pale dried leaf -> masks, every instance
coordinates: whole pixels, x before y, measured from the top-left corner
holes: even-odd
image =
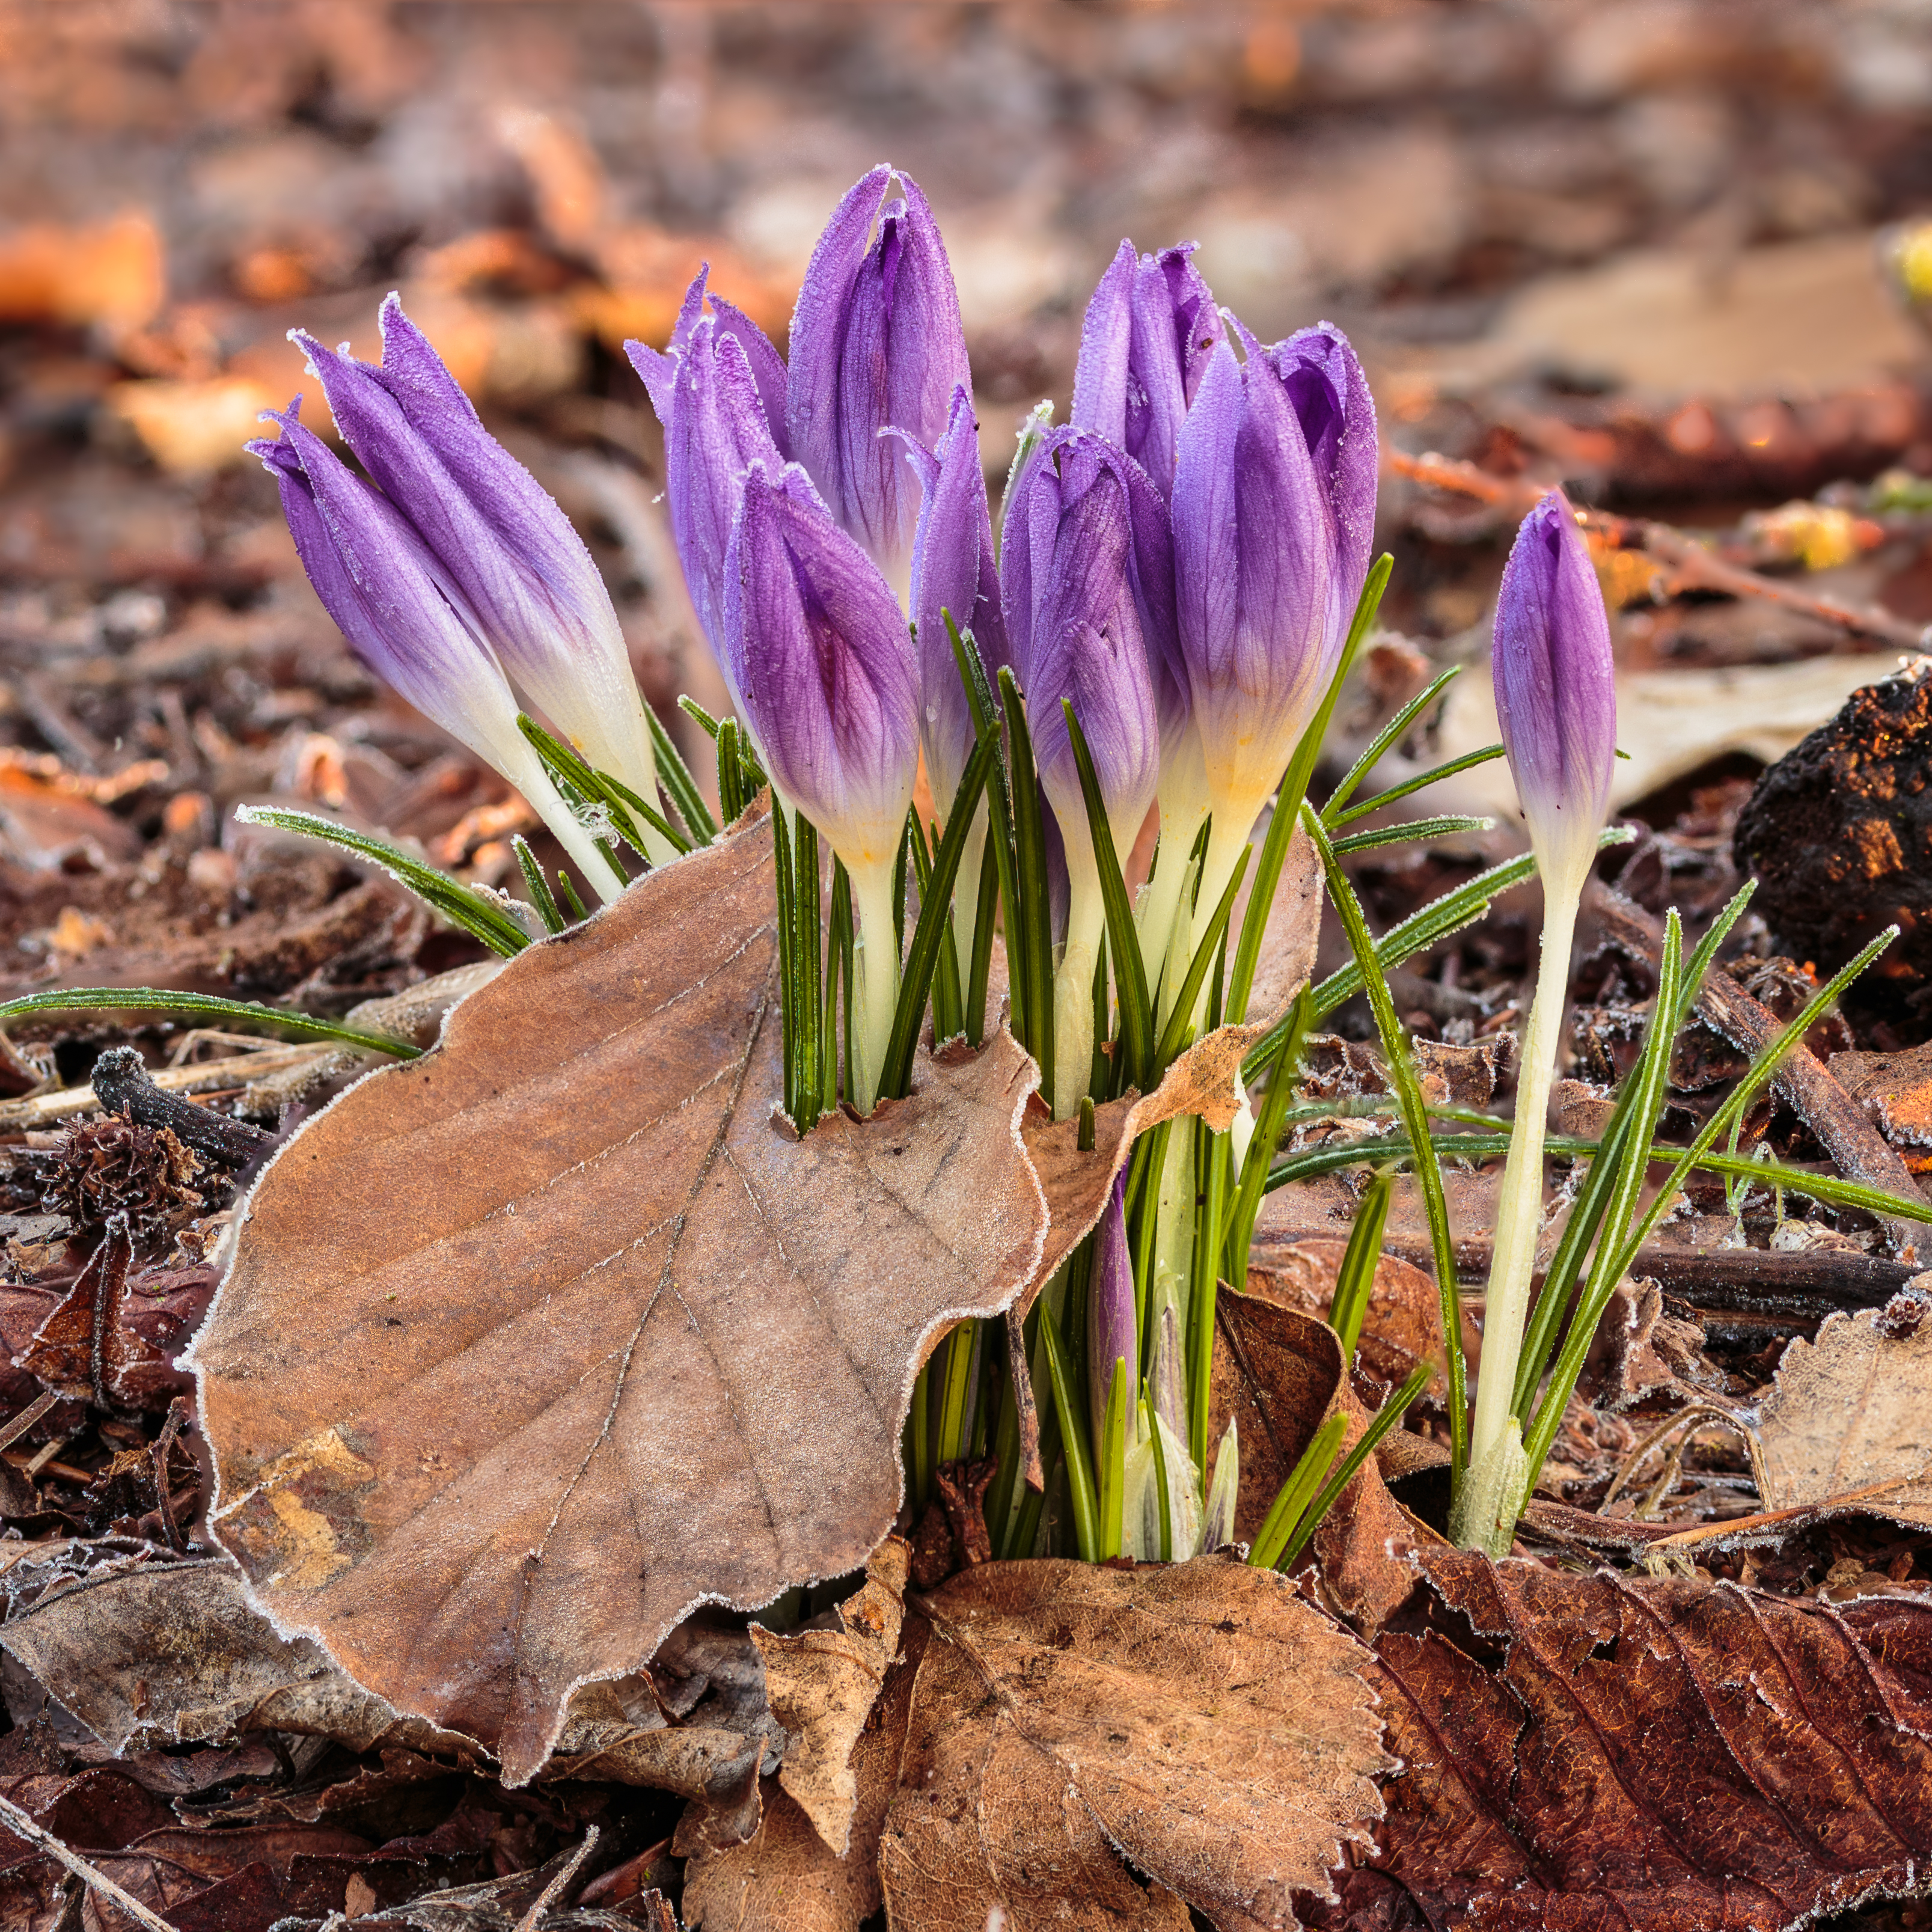
[[[1294,1925],[1291,1896],[1298,1890],[1325,1895],[1345,1843],[1364,1844],[1382,1803],[1372,1779],[1394,1767],[1380,1749],[1380,1721],[1358,1675],[1365,1654],[1346,1632],[1298,1598],[1282,1578],[1212,1556],[1176,1565],[1098,1568],[1057,1560],[986,1564],[959,1575],[920,1605],[935,1630],[916,1687],[901,1781],[880,1846],[881,1876],[893,1927],[918,1932],[1006,1922],[1017,1932],[1038,1925],[1182,1927],[1185,1900],[1229,1932]],[[1108,1856],[1110,1844],[1155,1882],[1146,1892]]]
[[[1913,1284],[1882,1309],[1828,1316],[1813,1342],[1795,1339],[1780,1360],[1773,1388],[1762,1404],[1760,1433],[1771,1492],[1763,1500],[1767,1510],[1844,1502],[1921,1528],[1932,1528],[1932,1300]]]
[[[1034,1278],[1046,1217],[1016,1126],[1036,1075],[1004,1032],[978,1056],[920,1057],[913,1094],[862,1124],[834,1116],[800,1144],[773,1118],[782,1088],[770,822],[762,818],[640,883],[584,926],[528,950],[454,1011],[434,1054],[370,1077],[291,1139],[257,1184],[236,1256],[196,1352],[203,1420],[221,1478],[214,1525],[279,1623],[320,1636],[353,1676],[395,1703],[490,1742],[514,1783],[542,1765],[574,1685],[638,1668],[692,1606],[706,1599],[754,1607],[790,1586],[856,1569],[890,1529],[901,1497],[898,1429],[922,1356],[952,1319],[997,1312]]]
[[[864,1587],[833,1612],[837,1627],[777,1636],[754,1624],[750,1634],[764,1660],[767,1695],[773,1714],[792,1736],[778,1773],[779,1781],[835,1855],[846,1856],[858,1790],[853,1751],[898,1649],[910,1555],[908,1544],[895,1536],[874,1554]]]

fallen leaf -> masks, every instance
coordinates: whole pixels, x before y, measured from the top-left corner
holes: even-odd
[[[1932,1145],[1932,1042],[1901,1052],[1888,1053],[1847,1051],[1833,1054],[1829,1064],[1831,1073],[1849,1096],[1866,1110],[1890,1141],[1920,1146]]]
[[[851,1761],[856,1794],[847,1851],[836,1857],[778,1778],[766,1780],[759,1829],[744,1844],[698,1856],[686,1868],[682,1909],[690,1926],[710,1932],[854,1932],[882,1908],[878,1846],[887,1810],[899,1782],[914,1688],[930,1637],[930,1625],[914,1613],[903,1620],[901,1657],[892,1664],[854,1748]]]
[[[757,1606],[790,1586],[856,1569],[890,1529],[901,1497],[898,1429],[923,1353],[952,1321],[996,1312],[1034,1279],[1046,1218],[1016,1127],[1035,1070],[1004,1032],[977,1057],[920,1058],[913,1094],[862,1124],[834,1116],[800,1144],[773,1120],[781,1090],[770,823],[764,818],[640,884],[585,926],[527,950],[454,1011],[435,1054],[371,1076],[287,1142],[256,1186],[235,1261],[193,1356],[220,1484],[214,1525],[280,1627],[318,1636],[354,1677],[396,1705],[490,1742],[514,1784],[541,1766],[575,1684],[637,1669],[695,1603]]]
[[[968,1925],[1184,1928],[1192,1905],[1227,1932],[1294,1925],[1293,1892],[1330,1893],[1328,1875],[1381,1810],[1374,1777],[1394,1767],[1379,1748],[1379,1720],[1358,1674],[1364,1654],[1348,1634],[1297,1598],[1282,1579],[1221,1557],[1175,1565],[1102,1568],[1053,1559],[984,1564],[959,1575],[917,1606],[934,1626],[914,1690],[900,1780],[880,1846],[881,1881],[895,1932],[952,1932]],[[1120,1858],[1154,1882],[1146,1890]]]
[[[1420,1555],[1430,1588],[1426,1624],[1379,1637],[1376,1681],[1403,1774],[1390,1781],[1372,1864],[1401,1883],[1429,1922],[1539,1928],[1615,1924],[1643,1932],[1723,1926],[1756,1932],[1802,1924],[1873,1896],[1924,1893],[1932,1843],[1932,1608],[1897,1598],[1826,1606],[1712,1582],[1562,1574],[1530,1563],[1439,1550]]]
[[[1882,1309],[1828,1316],[1813,1342],[1796,1338],[1786,1348],[1761,1407],[1759,1429],[1769,1490],[1762,1500],[1767,1512],[1815,1504],[1824,1510],[1842,1502],[1917,1528],[1932,1528],[1932,1295],[1910,1286]]]
[[[1334,1413],[1346,1418],[1340,1454],[1358,1439],[1371,1418],[1342,1372],[1340,1340],[1326,1323],[1256,1294],[1239,1294],[1224,1286],[1216,1300],[1216,1331],[1209,1438],[1217,1442],[1231,1418],[1236,1424],[1241,1450],[1234,1530],[1238,1539],[1252,1544],[1282,1486],[1322,1425]],[[1413,1591],[1416,1575],[1410,1556],[1415,1544],[1440,1540],[1389,1496],[1377,1460],[1372,1456],[1336,1498],[1313,1538],[1324,1588],[1342,1612],[1366,1629],[1376,1628]]]
[[[35,1607],[0,1623],[0,1646],[34,1674],[62,1707],[116,1750],[212,1740],[256,1729],[327,1736],[358,1752],[389,1743],[461,1751],[467,1742],[397,1712],[351,1681],[311,1640],[280,1636],[248,1602],[239,1572],[226,1561],[128,1569],[46,1594]]]
[[[778,1774],[779,1782],[836,1856],[846,1856],[858,1793],[853,1752],[898,1649],[910,1552],[904,1540],[893,1537],[873,1556],[863,1588],[832,1613],[836,1627],[778,1636],[754,1624],[749,1634],[764,1660],[766,1694],[772,1714],[792,1736]]]

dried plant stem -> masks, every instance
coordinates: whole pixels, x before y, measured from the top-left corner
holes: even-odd
[[[899,990],[900,966],[893,904],[893,867],[889,860],[870,868],[848,869],[860,932],[854,960],[854,992],[851,1056],[855,1091],[850,1097],[860,1114],[869,1114],[876,1100],[891,1035]]]
[[[1510,1406],[1532,1292],[1543,1203],[1543,1154],[1550,1092],[1567,996],[1569,967],[1582,882],[1570,868],[1564,877],[1552,867],[1546,872],[1546,902],[1538,980],[1525,1040],[1510,1148],[1500,1194],[1486,1302],[1482,1361],[1472,1418],[1468,1480],[1457,1504],[1453,1534],[1460,1546],[1505,1553],[1514,1519],[1514,1491],[1501,1481],[1504,1464],[1522,1460],[1520,1433]],[[1508,1496],[1507,1523],[1489,1503]]]
[[[599,1840],[599,1828],[593,1824],[589,1826],[584,1840],[519,1920],[514,1932],[536,1932],[544,1917],[566,1888]]]

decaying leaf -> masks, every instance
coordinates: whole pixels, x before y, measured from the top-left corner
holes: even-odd
[[[1763,1499],[1766,1510],[1852,1506],[1920,1528],[1932,1528],[1932,1297],[1914,1285],[1883,1308],[1829,1316],[1812,1342],[1798,1338],[1787,1347],[1762,1407],[1760,1432],[1770,1492]]]
[[[1231,1418],[1237,1424],[1242,1451],[1234,1525],[1238,1538],[1252,1543],[1286,1478],[1324,1420],[1337,1412],[1346,1418],[1340,1454],[1359,1438],[1370,1417],[1342,1370],[1340,1340],[1325,1323],[1259,1294],[1241,1294],[1223,1287],[1216,1300],[1216,1336],[1210,1438],[1217,1441]],[[1389,1496],[1376,1458],[1370,1457],[1342,1490],[1316,1534],[1324,1585],[1333,1601],[1362,1627],[1374,1629],[1411,1594],[1416,1580],[1411,1552],[1417,1544],[1440,1541]]]
[[[846,1853],[836,1857],[778,1778],[766,1780],[762,1818],[757,1831],[746,1843],[695,1856],[686,1868],[682,1909],[689,1926],[710,1932],[855,1932],[882,1906],[878,1852],[880,1832],[898,1782],[914,1683],[930,1637],[930,1627],[916,1614],[903,1619],[901,1657],[890,1668],[853,1750],[850,1762],[856,1794]]]
[[[240,1731],[266,1729],[328,1736],[358,1752],[387,1744],[461,1750],[467,1742],[397,1712],[350,1680],[313,1641],[281,1637],[248,1602],[240,1573],[226,1561],[128,1569],[70,1585],[0,1625],[0,1646],[33,1672],[56,1701],[116,1750],[217,1739]]]
[[[1405,1768],[1384,1787],[1388,1808],[1372,1863],[1407,1889],[1430,1923],[1539,1928],[1616,1924],[1638,1932],[1791,1928],[1872,1895],[1922,1893],[1932,1828],[1932,1607],[1892,1598],[1834,1608],[1700,1580],[1626,1581],[1606,1570],[1588,1577],[1444,1550],[1420,1553],[1432,1592],[1424,1626],[1384,1634],[1376,1645],[1389,1743]],[[1344,1922],[1388,1924],[1387,1900]]]
[[[835,1855],[846,1855],[858,1792],[853,1751],[898,1650],[910,1552],[903,1540],[893,1537],[873,1556],[865,1586],[831,1614],[836,1627],[778,1636],[754,1624],[750,1634],[765,1663],[766,1696],[774,1716],[792,1736],[778,1774],[780,1783]]]
[[[1381,1806],[1373,1777],[1394,1767],[1380,1750],[1378,1720],[1358,1674],[1364,1654],[1349,1634],[1297,1598],[1283,1580],[1224,1558],[1174,1565],[1099,1568],[1056,1559],[980,1565],[917,1604],[934,1628],[915,1684],[899,1784],[880,1845],[880,1877],[895,1932],[952,1932],[964,1926],[1180,1928],[1192,1904],[1228,1932],[1294,1925],[1293,1892],[1326,1894],[1344,1843],[1363,1841]],[[1118,1861],[1116,1849],[1153,1883],[1147,1888]]]
[[[976,1058],[921,1058],[912,1095],[862,1124],[835,1117],[800,1143],[774,1117],[782,1090],[770,825],[764,820],[646,880],[586,926],[527,951],[453,1012],[436,1054],[370,1077],[290,1141],[258,1184],[234,1264],[196,1350],[204,1422],[221,1478],[215,1527],[279,1623],[319,1636],[352,1676],[395,1703],[493,1744],[514,1783],[540,1766],[574,1684],[638,1668],[694,1603],[764,1604],[790,1586],[856,1568],[890,1528],[899,1502],[898,1429],[922,1354],[950,1320],[997,1312],[1033,1278],[1045,1230],[1044,1205],[1016,1130],[1035,1071],[1004,1032]]]

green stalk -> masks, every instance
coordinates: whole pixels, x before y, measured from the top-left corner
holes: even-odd
[[[1052,1315],[1042,1302],[1038,1306],[1040,1336],[1044,1342],[1071,1491],[1076,1537],[1082,1559],[1091,1564],[1100,1559],[1100,1532],[1094,1474],[1087,1446],[1087,1429],[1077,1395],[1072,1367]]]
[[[1115,1358],[1100,1444],[1100,1549],[1102,1558],[1120,1556],[1123,1540],[1127,1396],[1127,1366],[1124,1358]]]
[[[1385,1172],[1377,1176],[1360,1202],[1332,1295],[1329,1323],[1341,1340],[1344,1366],[1352,1366],[1371,1296],[1378,1264],[1382,1250],[1393,1187],[1393,1176]]]
[[[1347,1427],[1347,1415],[1337,1412],[1324,1420],[1285,1480],[1254,1540],[1248,1558],[1250,1567],[1274,1568],[1334,1458]]]
[[[1277,1562],[1283,1570],[1292,1564],[1336,1501],[1369,1456],[1426,1388],[1431,1374],[1428,1364],[1420,1364],[1394,1396],[1384,1402],[1342,1462],[1334,1472],[1306,1510]]]
[[[1196,1226],[1195,1259],[1189,1301],[1189,1448],[1196,1467],[1206,1474],[1215,1323],[1221,1250],[1218,1234],[1222,1228],[1232,1150],[1229,1135],[1211,1132],[1203,1121],[1197,1127],[1196,1158],[1204,1171]]]

